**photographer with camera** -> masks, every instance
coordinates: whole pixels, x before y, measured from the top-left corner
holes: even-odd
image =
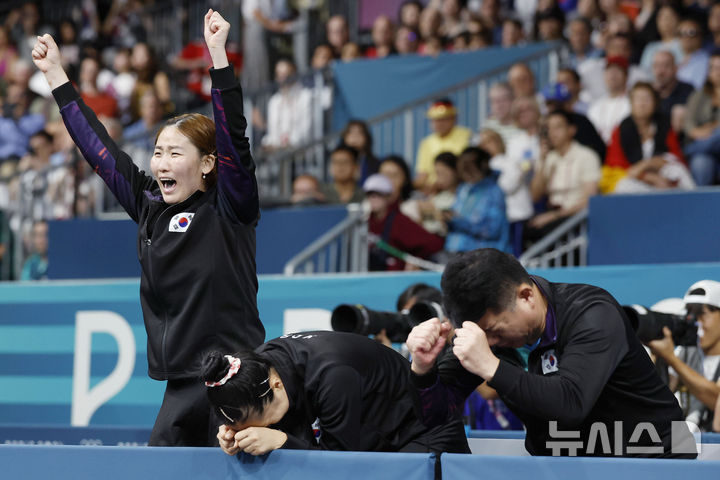
[[[429,425],[443,421],[450,412],[458,410],[467,396],[485,380],[527,427],[525,447],[533,455],[606,455],[696,458],[694,441],[683,420],[683,414],[675,398],[656,373],[625,312],[610,294],[600,288],[588,285],[552,283],[540,277],[530,275],[514,257],[494,249],[481,249],[457,255],[449,262],[442,277],[443,302],[448,316],[457,328],[452,350],[443,351],[449,326],[434,319],[424,322],[413,329],[407,341],[412,357],[412,379],[418,391],[424,422]],[[530,351],[527,371],[516,362],[503,358],[492,347],[520,348],[525,345]],[[604,432],[607,439],[615,439],[614,449],[597,443],[598,432]]]
[[[699,411],[691,411],[686,419],[696,424],[703,431],[712,431],[713,411],[720,395],[720,316],[720,282],[709,280],[702,280],[692,285],[683,299],[687,310],[688,316],[697,320],[698,328],[699,345],[704,355],[701,372],[696,371],[676,353],[676,343],[673,339],[673,330],[667,326],[662,327],[663,338],[650,341],[647,344],[655,355],[663,360],[674,370],[674,374],[687,389],[689,393],[700,401],[702,405]]]

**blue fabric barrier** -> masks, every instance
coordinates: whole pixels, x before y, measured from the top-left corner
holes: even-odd
[[[193,479],[231,480],[251,478],[255,480],[275,480],[288,479],[299,480],[336,479],[357,480],[380,479],[397,479],[430,480],[434,478],[435,456],[425,454],[306,451],[279,450],[264,456],[254,457],[247,455],[232,457],[225,454],[218,448],[73,447],[16,446],[0,445],[0,462],[3,478],[30,480],[44,480],[48,478],[55,480],[101,479],[106,480],[178,480]]]
[[[546,480],[569,479],[598,480],[619,479],[631,479],[676,480],[680,478],[690,478],[694,480],[717,479],[720,471],[720,461],[703,461],[660,459],[592,458],[519,457],[443,454],[441,458],[442,479],[450,479],[501,478],[505,480]]]
[[[341,130],[350,118],[370,119],[441,90],[447,89],[502,67],[509,68],[513,63],[548,49],[547,44],[534,44],[525,46],[508,48],[490,47],[474,52],[442,53],[436,57],[430,57],[415,55],[386,57],[382,59],[358,60],[349,63],[337,62],[333,63],[333,75],[335,82],[335,96],[333,104],[333,130]]]
[[[588,226],[588,264],[595,265],[655,264],[664,263],[713,262],[720,261],[720,251],[717,240],[720,236],[720,188],[708,188],[690,192],[673,192],[638,195],[623,195],[595,196],[590,199]]]

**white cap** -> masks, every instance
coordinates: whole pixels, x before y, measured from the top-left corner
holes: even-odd
[[[720,308],[720,282],[709,280],[701,280],[691,286],[683,299],[686,304],[705,304]]]
[[[366,179],[363,185],[363,190],[366,192],[375,192],[387,195],[390,195],[393,191],[393,187],[392,183],[389,178],[384,175],[380,174],[373,174]]]

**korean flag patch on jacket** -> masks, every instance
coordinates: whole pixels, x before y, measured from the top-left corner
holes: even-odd
[[[541,362],[542,370],[543,374],[546,374],[558,371],[558,358],[556,354],[554,349],[544,351],[541,357]]]
[[[169,232],[183,232],[187,231],[194,216],[194,213],[183,212],[173,216],[169,224]]]

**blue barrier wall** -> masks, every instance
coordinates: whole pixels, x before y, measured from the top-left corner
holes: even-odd
[[[138,297],[138,280],[94,282],[66,281],[33,283],[0,284],[0,423],[70,425],[73,405],[88,417],[86,422],[78,420],[74,425],[134,425],[146,427],[152,424],[162,397],[164,384],[147,378],[146,339]],[[394,309],[396,298],[406,286],[420,281],[439,286],[440,275],[431,273],[411,274],[376,274],[356,276],[285,277],[260,276],[258,301],[259,311],[269,339],[286,332],[306,329],[329,328],[330,311],[340,303],[363,303],[374,309]],[[720,279],[720,263],[665,266],[596,267],[534,271],[554,281],[592,283],[608,289],[622,303],[652,304],[664,298],[681,296],[690,284],[701,278]],[[95,388],[102,382],[108,382],[115,392],[106,399],[101,398]],[[117,366],[120,351],[130,354],[132,361]],[[116,367],[126,375],[110,376]],[[79,367],[88,361],[87,372]]]
[[[264,456],[254,457],[248,455],[228,456],[218,448],[160,448],[124,447],[16,446],[0,445],[0,462],[3,479],[44,480],[50,478],[54,480],[102,479],[107,480],[179,480],[192,479],[235,480],[239,479],[270,480],[290,479],[299,480],[336,479],[358,480],[377,479],[405,479],[430,480],[434,478],[435,457],[428,454],[304,451],[280,450]]]
[[[243,455],[232,457],[224,454],[220,449],[179,448],[33,446],[0,445],[0,459],[4,477],[23,480],[68,479],[140,480],[241,479],[276,480],[280,479],[315,480],[319,478],[357,480],[380,479],[434,480],[435,457],[427,454],[303,451],[280,450],[258,457]],[[442,454],[440,458],[442,478],[448,480],[485,478],[489,479],[526,480],[530,478],[537,480],[578,479],[593,480],[651,478],[659,480],[685,478],[696,480],[716,479],[720,470],[720,461],[704,461],[655,459],[518,457]]]
[[[123,278],[140,277],[140,266],[137,259],[137,225],[131,220],[103,221],[91,219],[71,220],[49,222],[49,259],[48,278],[54,279]],[[263,211],[256,231],[257,247],[256,258],[258,273],[263,274],[282,273],[285,263],[313,241],[348,216],[345,206],[324,206],[304,208],[281,208]]]
[[[704,262],[720,261],[720,189],[714,188],[688,192],[673,192],[642,195],[624,195],[596,196],[590,199],[589,222],[589,264],[593,265]]]
[[[526,480],[530,477],[534,480],[579,479],[587,480],[632,479],[676,480],[681,478],[704,479],[716,479],[720,470],[720,461],[702,461],[659,459],[632,459],[517,457],[443,454],[441,458],[442,474],[443,479],[454,479],[477,478],[477,472],[482,472],[482,478],[501,478],[505,480]]]

